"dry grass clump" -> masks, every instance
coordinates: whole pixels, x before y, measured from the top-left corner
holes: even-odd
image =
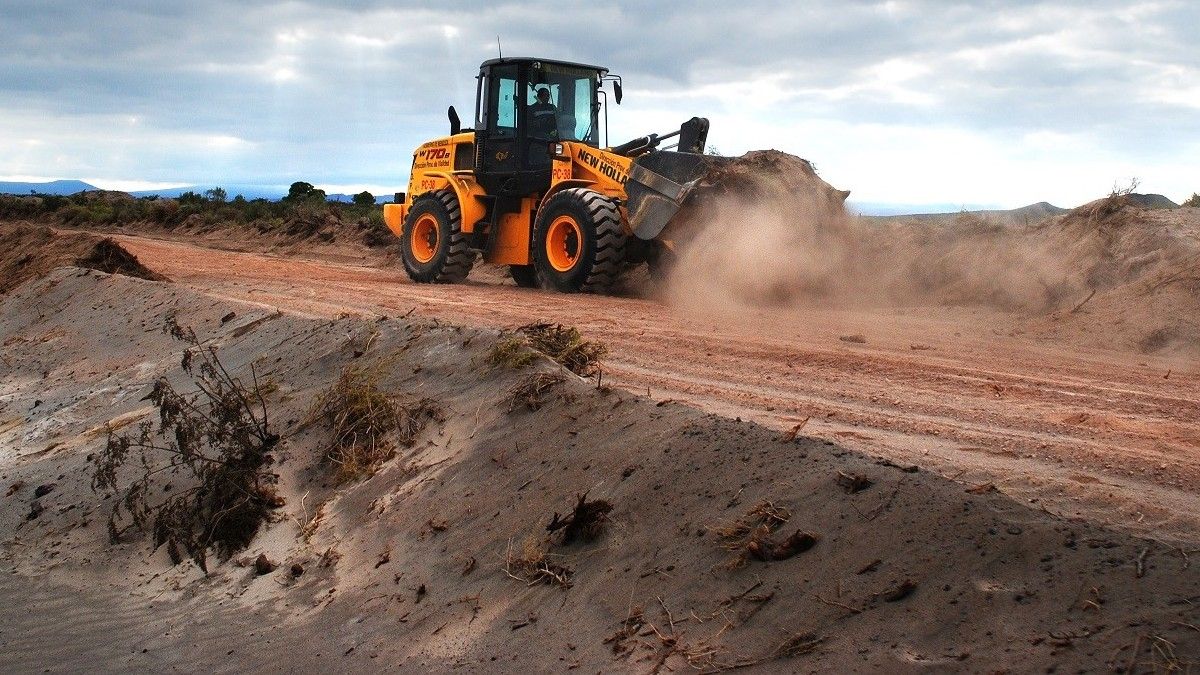
[[[548,395],[551,390],[566,379],[558,373],[534,373],[524,379],[509,391],[508,412],[512,412],[519,407],[523,406],[530,411],[535,411],[541,408],[549,399]]]
[[[488,355],[487,360],[492,366],[513,369],[523,368],[533,363],[536,357],[535,351],[540,352],[574,373],[586,378],[599,371],[599,361],[607,352],[607,348],[602,344],[585,340],[575,327],[565,327],[560,324],[536,323],[523,326],[516,330],[524,337],[511,336],[497,342]]]
[[[538,323],[521,327],[517,330],[526,336],[531,347],[547,355],[552,359],[578,375],[585,377],[593,375],[599,368],[599,361],[607,352],[607,348],[602,344],[584,340],[578,330],[573,327],[565,327],[560,324]]]
[[[332,439],[322,455],[325,461],[335,467],[338,480],[344,482],[363,475],[370,475],[395,454],[394,438],[405,447],[411,446],[417,436],[430,421],[442,421],[444,417],[436,401],[425,398],[403,404],[398,397],[382,391],[378,385],[379,371],[352,366],[344,369],[338,380],[315,401],[305,420],[305,425],[320,421],[332,431]]]
[[[504,571],[508,576],[526,583],[531,586],[543,583],[567,588],[571,586],[571,577],[574,571],[561,564],[552,561],[544,543],[533,537],[527,537],[519,549],[514,551],[511,540],[506,553]]]
[[[523,339],[516,337],[508,337],[496,343],[488,355],[488,362],[493,366],[513,370],[525,367],[534,362],[535,355],[528,347]]]
[[[734,523],[714,528],[723,548],[736,554],[726,565],[730,569],[743,568],[751,559],[765,562],[787,559],[812,548],[817,542],[817,535],[799,530],[782,540],[777,540],[773,534],[791,519],[791,513],[785,508],[776,506],[767,500],[759,503]]]

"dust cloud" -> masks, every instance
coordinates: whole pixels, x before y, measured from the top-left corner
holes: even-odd
[[[1059,256],[1036,241],[1022,240],[1009,228],[965,215],[952,224],[894,224],[863,219],[845,211],[842,194],[820,179],[805,161],[776,152],[771,163],[757,165],[755,173],[738,173],[735,187],[702,195],[703,206],[688,213],[690,235],[678,251],[678,257],[666,284],[666,298],[677,306],[745,307],[815,305],[843,308],[925,305],[979,305],[1020,312],[1048,312],[1079,294],[1083,284]]]

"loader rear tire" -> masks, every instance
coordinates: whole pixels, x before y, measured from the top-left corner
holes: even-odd
[[[402,259],[406,271],[412,280],[421,283],[454,283],[463,281],[468,275],[475,261],[476,253],[470,249],[467,238],[461,230],[461,212],[456,195],[452,191],[444,189],[426,193],[416,197],[403,224],[401,234]]]
[[[570,188],[554,194],[540,210],[535,223],[533,244],[535,265],[541,286],[564,292],[580,292],[601,293],[610,289],[621,271],[625,256],[626,239],[615,200],[585,188]]]

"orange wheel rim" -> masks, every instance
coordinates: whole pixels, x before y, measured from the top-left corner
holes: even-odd
[[[557,218],[551,223],[546,240],[546,251],[548,262],[556,271],[565,272],[574,268],[580,257],[582,249],[582,231],[575,219],[570,216],[565,215]]]
[[[431,261],[436,254],[440,236],[440,229],[436,218],[431,215],[423,215],[414,224],[410,237],[410,246],[413,257],[418,262],[423,264]]]

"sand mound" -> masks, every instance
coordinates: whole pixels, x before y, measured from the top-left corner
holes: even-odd
[[[1035,331],[1098,346],[1114,346],[1148,352],[1200,352],[1200,215],[1191,209],[1143,208],[1136,194],[1100,199],[1033,228],[1029,236],[1049,251],[1057,252],[1071,272],[1067,280],[1072,294],[1054,312],[1032,324]]]
[[[56,231],[41,225],[0,223],[0,294],[7,293],[29,279],[43,276],[56,267],[75,266],[150,280],[162,280],[166,279],[143,266],[136,258],[112,239],[84,233]]]
[[[488,356],[504,336],[428,322],[364,317],[322,321],[115,276],[60,269],[0,300],[0,481],[0,541],[3,649],[0,668],[113,670],[402,669],[407,671],[712,670],[759,664],[768,669],[829,671],[1165,669],[1195,663],[1200,647],[1196,608],[1200,580],[1180,545],[1140,539],[1017,504],[988,485],[970,486],[858,454],[836,445],[595,386],[541,358],[523,370],[489,366]],[[272,454],[276,488],[285,503],[241,554],[211,561],[207,578],[189,561],[175,565],[143,535],[110,544],[103,524],[112,504],[90,490],[90,456],[103,446],[107,428],[123,433],[158,415],[144,398],[160,377],[186,390],[184,345],[159,329],[172,318],[215,349],[233,377],[263,382],[266,418],[282,439]],[[441,410],[369,478],[340,484],[323,458],[329,430],[303,423],[314,403],[349,366],[372,373],[379,390]],[[535,408],[510,405],[513,393],[535,374],[560,375]],[[164,474],[153,492],[187,478]]]

